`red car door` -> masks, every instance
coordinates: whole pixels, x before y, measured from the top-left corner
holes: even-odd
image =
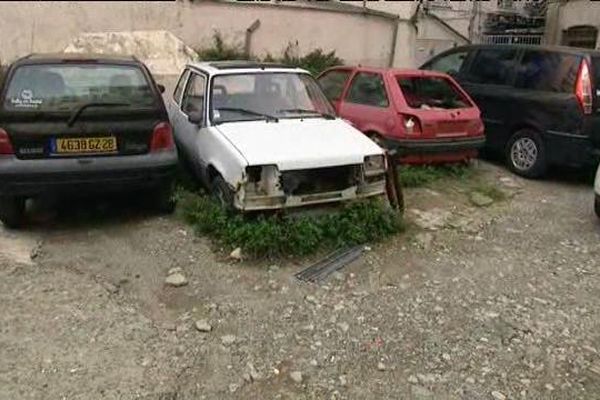
[[[348,87],[345,92],[343,99],[338,107],[338,112],[341,117],[353,123],[353,125],[363,132],[369,135],[375,134],[380,135],[386,135],[394,129],[396,121],[394,112],[385,82],[381,73],[377,72],[363,71],[357,71],[352,77]]]

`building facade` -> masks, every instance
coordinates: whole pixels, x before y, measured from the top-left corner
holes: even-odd
[[[600,26],[600,2],[585,0],[549,0],[546,30],[546,41],[551,44],[562,45],[595,49],[600,49],[600,40],[599,36]]]

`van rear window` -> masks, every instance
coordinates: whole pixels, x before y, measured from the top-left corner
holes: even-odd
[[[414,108],[438,108],[449,109],[466,108],[472,106],[468,99],[454,87],[454,86],[448,79],[441,77],[397,77],[397,82],[409,107]]]
[[[515,85],[518,88],[550,92],[573,93],[574,87],[582,57],[577,55],[543,51],[527,51],[524,55],[517,69]]]
[[[12,75],[8,84],[6,94],[3,100],[3,106],[4,110],[25,111],[70,111],[84,103],[92,102],[105,103],[124,103],[136,108],[146,108],[155,104],[155,100],[149,85],[142,71],[137,66],[119,65],[77,64],[56,64],[24,65],[17,68]]]

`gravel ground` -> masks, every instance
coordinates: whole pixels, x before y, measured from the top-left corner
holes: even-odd
[[[68,208],[69,221],[42,214],[28,232],[0,234],[0,399],[427,399],[598,399],[600,395],[600,282],[597,255],[600,250],[600,228],[591,208],[591,184],[568,178],[524,182],[494,165],[480,163],[480,176],[502,188],[510,197],[486,207],[473,207],[469,191],[461,181],[445,181],[407,192],[407,215],[413,224],[407,233],[367,250],[362,257],[321,285],[298,284],[292,275],[313,260],[234,263],[176,219],[146,215],[134,205],[93,205],[108,216],[101,221],[85,218],[90,205]],[[175,286],[165,283],[166,276],[181,274]]]

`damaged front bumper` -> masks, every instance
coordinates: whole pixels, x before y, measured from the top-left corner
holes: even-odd
[[[386,191],[385,173],[376,176],[364,177],[358,165],[356,170],[348,171],[352,174],[356,174],[353,184],[343,185],[344,180],[350,177],[340,176],[341,182],[336,182],[333,189],[331,182],[324,184],[322,190],[314,190],[307,192],[289,190],[281,183],[282,179],[278,176],[276,182],[269,190],[264,190],[261,194],[254,190],[245,190],[247,185],[240,185],[234,200],[234,207],[242,211],[249,211],[268,210],[290,208],[346,201],[384,195]],[[310,177],[315,180],[315,175]]]

